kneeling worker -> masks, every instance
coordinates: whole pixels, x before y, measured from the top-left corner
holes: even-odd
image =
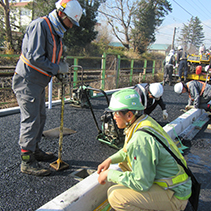
[[[188,105],[184,108],[187,110],[191,109],[192,108],[196,108],[205,109],[205,111],[211,111],[211,105],[207,103],[211,100],[211,85],[201,81],[196,81],[194,80],[187,83],[182,82],[175,84],[174,89],[175,92],[179,94],[181,94],[187,92],[188,92],[189,96]]]
[[[126,135],[125,138],[125,143],[123,148],[100,164],[97,171],[99,175],[98,180],[99,184],[105,184],[106,180],[117,184],[108,189],[108,200],[113,209],[117,210],[184,210],[191,194],[191,180],[181,167],[177,163],[174,159],[153,136],[147,132],[151,132],[169,146],[186,166],[186,162],[172,140],[159,124],[149,116],[143,113],[144,107],[141,103],[138,93],[133,89],[123,89],[113,94],[108,109],[109,112],[113,112],[118,128],[124,129]],[[110,164],[114,164],[119,163],[120,167],[124,172],[120,171],[109,169]],[[144,128],[147,131],[140,131]]]

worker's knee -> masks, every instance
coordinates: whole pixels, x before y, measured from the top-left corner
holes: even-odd
[[[118,210],[121,208],[122,208],[126,205],[125,204],[121,196],[120,195],[121,190],[119,188],[117,185],[113,185],[115,186],[110,187],[107,192],[108,198],[109,203],[113,209]]]

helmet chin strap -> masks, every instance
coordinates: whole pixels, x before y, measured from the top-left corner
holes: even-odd
[[[130,127],[134,119],[138,113],[138,111],[135,112],[135,113],[130,120],[130,121],[127,122],[125,119],[126,128]]]

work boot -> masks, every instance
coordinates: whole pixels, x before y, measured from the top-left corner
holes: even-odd
[[[21,167],[21,172],[27,174],[37,176],[46,176],[50,174],[51,173],[50,169],[47,169],[40,166],[38,162],[35,158],[33,152],[29,151],[25,152],[21,152],[21,160],[22,158]]]
[[[37,161],[47,161],[51,160],[55,158],[54,154],[51,152],[45,152],[41,150],[38,146],[38,143],[36,146],[36,149],[34,153],[34,156]]]

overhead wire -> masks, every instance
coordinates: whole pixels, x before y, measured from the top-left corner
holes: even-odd
[[[174,0],[172,1],[174,2],[186,12],[193,17],[194,17],[192,14],[183,7],[178,3]],[[203,25],[211,29],[211,27],[202,22]]]
[[[207,13],[209,17],[210,15],[210,11],[208,11],[206,7],[205,8],[203,4],[200,4],[208,13]],[[201,3],[203,2],[200,0],[201,1],[197,0]]]

